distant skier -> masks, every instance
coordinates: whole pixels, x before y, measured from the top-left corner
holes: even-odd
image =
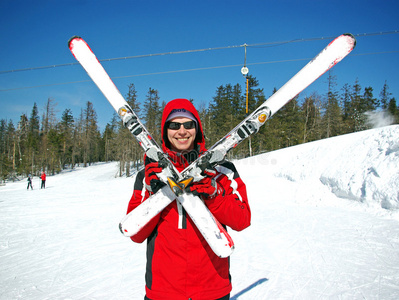
[[[41,175],[41,181],[42,179],[41,185],[41,189],[45,188],[46,176],[45,172],[43,171]]]
[[[32,180],[30,173],[28,176],[27,182],[28,181],[27,191],[29,189],[29,185],[33,191]]]

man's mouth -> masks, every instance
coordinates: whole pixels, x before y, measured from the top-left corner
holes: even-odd
[[[182,142],[189,140],[188,136],[187,138],[177,138],[178,141],[184,141]]]

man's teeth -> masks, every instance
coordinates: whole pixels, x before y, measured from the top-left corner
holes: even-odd
[[[186,141],[190,138],[179,138],[176,140],[181,141]]]

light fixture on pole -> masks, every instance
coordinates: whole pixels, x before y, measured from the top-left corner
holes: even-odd
[[[248,78],[247,76],[249,72],[249,70],[246,66],[247,47],[247,46],[246,42],[244,45],[243,44],[245,50],[244,65],[241,69],[242,76],[243,75],[246,79],[246,114],[248,114],[248,88],[249,90],[248,83]]]

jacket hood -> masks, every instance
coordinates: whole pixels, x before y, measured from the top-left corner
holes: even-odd
[[[198,146],[197,151],[203,152],[206,151],[205,146],[205,142],[202,125],[198,112],[194,106],[189,100],[185,99],[174,99],[167,103],[163,111],[161,124],[162,132],[162,147],[164,152],[168,150],[170,151],[170,144],[167,137],[167,132],[165,126],[166,121],[168,117],[173,111],[178,110],[185,110],[191,113],[197,120],[198,128],[196,135],[195,142]]]

